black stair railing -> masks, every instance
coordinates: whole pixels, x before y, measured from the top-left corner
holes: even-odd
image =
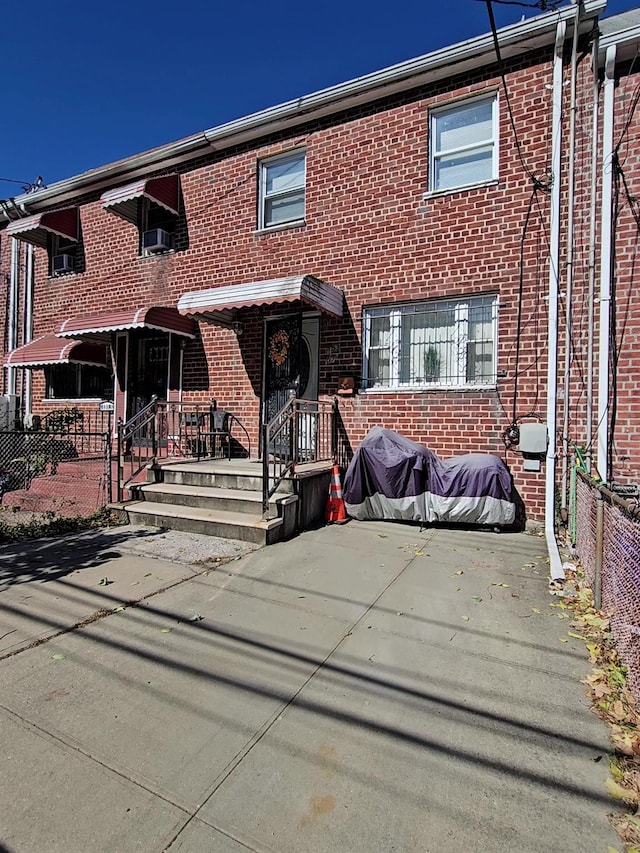
[[[161,461],[182,459],[197,460],[237,456],[250,456],[251,448],[249,434],[240,420],[229,412],[226,421],[228,425],[224,430],[217,429],[214,414],[216,410],[215,400],[205,405],[197,404],[167,403],[154,396],[151,401],[125,422],[119,419],[117,432],[118,486],[118,500],[123,501],[126,491],[142,471]],[[242,431],[247,447],[234,437],[234,429]]]
[[[262,429],[263,494],[262,499],[263,518],[269,518],[269,501],[284,480],[295,473],[296,467],[322,462],[334,462],[337,451],[337,400],[329,401],[309,400],[290,398]]]

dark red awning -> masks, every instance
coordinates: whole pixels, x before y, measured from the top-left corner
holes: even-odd
[[[111,333],[139,328],[149,328],[189,337],[195,337],[197,329],[195,321],[180,314],[175,307],[150,307],[146,306],[96,314],[86,314],[68,318],[62,322],[56,331],[57,335],[61,337],[86,338],[109,338]]]
[[[147,179],[141,179],[125,186],[109,190],[102,194],[100,201],[103,207],[129,222],[136,223],[138,218],[138,199],[144,197],[175,215],[178,215],[179,201],[179,175],[170,175],[157,178]]]
[[[10,223],[5,231],[8,236],[12,236],[24,241],[43,248],[47,247],[49,234],[55,234],[73,241],[78,241],[78,209],[74,207],[56,211],[36,214]]]
[[[54,335],[44,335],[12,351],[6,356],[4,361],[5,367],[24,367],[35,368],[53,364],[66,363],[84,364],[98,366],[108,366],[110,362],[109,355],[105,346],[94,343],[79,341],[68,341]]]

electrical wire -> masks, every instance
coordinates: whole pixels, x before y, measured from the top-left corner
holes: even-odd
[[[504,93],[505,100],[513,133],[517,153],[522,167],[524,171],[533,183],[541,189],[548,191],[550,188],[550,183],[548,179],[542,179],[536,176],[526,163],[524,157],[520,140],[517,132],[513,110],[511,104],[502,57],[500,49],[499,41],[492,3],[499,0],[484,0],[487,9],[493,42]]]
[[[554,2],[548,2],[548,0],[538,0],[538,2],[532,3],[518,2],[518,0],[493,0],[494,3],[501,5],[515,6],[524,8],[539,9],[544,12],[548,10],[557,11],[557,9],[560,4],[561,0],[557,0]],[[485,2],[485,0],[477,0],[477,2]]]

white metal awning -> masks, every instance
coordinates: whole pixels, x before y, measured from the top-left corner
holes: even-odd
[[[185,293],[178,300],[178,309],[181,314],[218,325],[227,326],[232,322],[239,310],[257,306],[299,302],[340,318],[343,313],[343,291],[309,274],[256,282],[224,286]]]

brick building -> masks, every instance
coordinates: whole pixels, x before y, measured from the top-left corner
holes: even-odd
[[[557,490],[565,485],[567,462],[574,442],[596,451],[602,476],[640,480],[638,418],[633,409],[635,349],[640,310],[632,288],[637,240],[637,206],[629,200],[614,224],[606,218],[611,140],[624,136],[625,174],[630,187],[638,174],[637,132],[640,111],[631,111],[638,39],[635,14],[605,20],[598,48],[598,17],[605,11],[605,0],[588,0],[461,43],[3,202],[0,265],[7,284],[0,302],[5,318],[3,392],[19,394],[24,413],[41,413],[72,404],[87,408],[113,398],[116,416],[127,419],[155,394],[172,402],[216,402],[242,419],[256,450],[261,429],[291,391],[311,401],[338,396],[343,447],[348,453],[376,423],[397,430],[444,456],[476,451],[500,454],[511,468],[529,519],[553,526]],[[613,368],[606,353],[607,326],[593,297],[613,278],[600,260],[607,229],[615,238],[616,285],[626,324]],[[524,470],[516,432],[529,422],[548,425],[549,448],[539,470]],[[589,304],[595,305],[591,346]],[[601,71],[594,79],[592,57]]]

